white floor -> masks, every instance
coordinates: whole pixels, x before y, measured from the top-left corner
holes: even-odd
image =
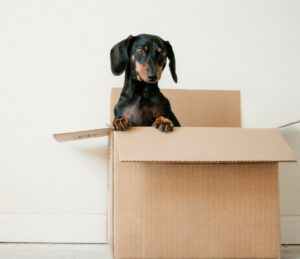
[[[0,259],[112,259],[109,245],[91,244],[29,244],[17,243],[19,244],[11,243],[0,243]],[[282,246],[282,259],[300,259],[300,246]]]
[[[282,259],[299,259],[300,257],[300,245],[293,245],[289,246],[287,245],[283,245],[281,249]]]

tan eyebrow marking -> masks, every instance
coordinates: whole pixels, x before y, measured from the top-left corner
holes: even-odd
[[[145,46],[144,47],[145,51],[149,51],[147,50],[149,49],[147,45]]]
[[[158,48],[157,51],[159,53],[163,50],[160,48]]]

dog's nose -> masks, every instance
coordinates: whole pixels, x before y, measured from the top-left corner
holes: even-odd
[[[148,80],[152,82],[156,81],[157,79],[157,75],[153,74],[149,75],[148,76]]]

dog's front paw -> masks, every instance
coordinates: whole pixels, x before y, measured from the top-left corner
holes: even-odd
[[[174,124],[173,123],[171,120],[162,116],[158,116],[153,124],[153,126],[163,132],[169,132],[173,131]]]
[[[114,119],[113,124],[114,129],[116,130],[123,131],[128,129],[129,127],[133,126],[133,123],[126,117],[120,117],[122,118]]]

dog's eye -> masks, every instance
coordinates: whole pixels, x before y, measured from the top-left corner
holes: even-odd
[[[165,57],[166,56],[166,52],[160,48],[159,49],[158,47],[157,52],[160,57]]]
[[[137,51],[138,54],[142,56],[145,56],[146,53],[145,52],[142,48],[138,48]]]
[[[158,57],[160,61],[162,61],[166,60],[166,53],[164,52],[160,52]]]

